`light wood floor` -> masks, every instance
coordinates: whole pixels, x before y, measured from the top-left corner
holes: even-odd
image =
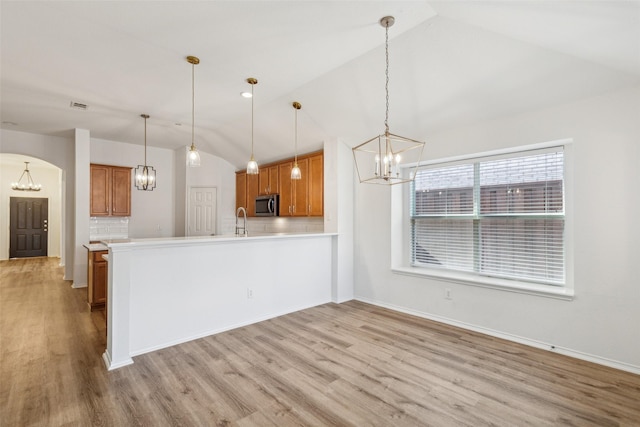
[[[640,376],[630,374],[361,303],[328,304],[134,358],[135,364],[107,373],[100,356],[106,347],[102,312],[90,313],[85,301],[86,289],[72,289],[54,259],[0,261],[0,426],[226,426],[334,426],[425,426],[540,426],[563,425],[594,426],[640,426]]]

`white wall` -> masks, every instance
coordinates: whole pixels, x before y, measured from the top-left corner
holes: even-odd
[[[44,198],[48,199],[48,257],[61,257],[62,214],[61,197],[62,173],[60,169],[54,166],[39,165],[33,162],[29,164],[29,170],[35,182],[43,185],[39,192],[16,191],[11,189],[10,184],[19,179],[24,170],[24,163],[20,164],[10,163],[6,161],[7,154],[0,154],[0,260],[7,260],[9,255],[10,220],[10,197],[25,197]],[[21,156],[23,161],[29,161],[34,158],[28,156]],[[24,177],[22,183],[26,182]]]
[[[110,141],[92,138],[90,158],[92,163],[131,167],[132,171],[131,194],[131,216],[129,220],[129,237],[136,238],[159,237],[170,237],[174,236],[175,214],[174,183],[175,174],[174,167],[174,151],[172,150],[147,146],[147,165],[155,167],[157,175],[157,184],[153,191],[145,191],[139,190],[135,187],[133,170],[140,164],[144,162],[144,147],[141,145]]]
[[[573,207],[575,212],[573,236],[574,257],[575,299],[568,301],[484,288],[432,279],[393,274],[390,269],[391,252],[389,189],[381,186],[356,184],[355,223],[355,288],[356,298],[540,346],[601,363],[640,373],[640,342],[635,331],[640,323],[640,265],[640,222],[640,86],[596,98],[540,111],[479,124],[428,137],[425,158],[434,159],[573,137],[574,171]],[[445,300],[445,288],[451,288],[452,300]]]

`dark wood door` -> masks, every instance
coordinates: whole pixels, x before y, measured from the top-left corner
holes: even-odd
[[[47,256],[48,230],[48,198],[30,198],[10,197],[10,258],[34,257],[41,256]]]

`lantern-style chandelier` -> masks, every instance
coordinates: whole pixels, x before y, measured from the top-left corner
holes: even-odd
[[[394,24],[395,20],[393,16],[387,16],[380,19],[379,24],[385,28],[385,43],[386,75],[385,86],[386,97],[385,130],[383,134],[376,136],[357,146],[352,149],[359,179],[361,183],[368,183],[392,185],[413,181],[420,161],[425,143],[390,133],[388,124],[389,114],[389,55],[388,28]]]
[[[28,167],[29,162],[25,162],[25,169],[21,175],[18,181],[11,184],[11,189],[18,191],[40,191],[43,185],[39,184],[35,184],[34,180],[33,180]],[[22,181],[26,174],[26,183],[23,183]]]
[[[254,91],[254,86],[258,83],[257,79],[251,77],[246,79],[247,83],[251,84],[251,140],[251,156],[246,169],[246,173],[254,175],[259,173],[259,168],[257,163],[254,158],[254,99],[253,95]]]
[[[144,165],[138,165],[135,170],[135,185],[138,190],[151,191],[156,187],[156,172],[154,168],[147,165],[147,120],[150,116],[146,114],[141,114],[141,117],[144,118]]]
[[[187,155],[187,162],[188,166],[193,167],[200,167],[200,155],[196,148],[194,141],[195,113],[195,91],[194,89],[195,85],[194,81],[195,65],[199,64],[200,61],[198,57],[192,56],[187,56],[187,60],[192,66],[192,120],[191,125],[192,129],[191,136],[191,145]]]

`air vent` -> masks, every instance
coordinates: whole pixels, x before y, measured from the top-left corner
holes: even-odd
[[[83,110],[87,110],[89,105],[81,103],[72,101],[70,103],[70,107],[76,109]]]

